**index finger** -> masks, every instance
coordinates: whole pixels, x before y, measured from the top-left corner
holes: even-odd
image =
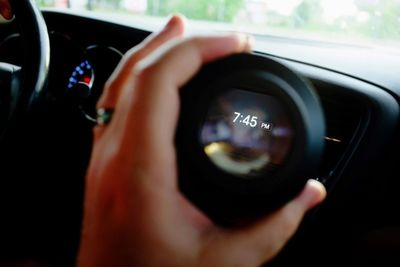
[[[234,35],[203,37],[197,37],[173,44],[149,58],[141,62],[136,70],[133,88],[133,93],[125,90],[126,98],[130,98],[130,110],[125,110],[128,114],[125,122],[128,135],[127,138],[132,140],[131,133],[141,133],[136,136],[135,145],[144,148],[140,151],[148,151],[149,156],[153,156],[167,157],[161,153],[168,151],[160,150],[161,147],[169,146],[173,150],[175,131],[179,108],[179,99],[178,88],[187,82],[200,68],[205,63],[235,53],[239,53],[249,51],[251,47],[251,39],[246,35],[232,34]]]
[[[160,32],[154,33],[149,36],[139,44],[128,51],[124,56],[106,83],[103,93],[96,106],[100,108],[108,107],[112,108],[116,105],[119,95],[123,90],[124,85],[128,83],[131,78],[130,72],[135,66],[139,62],[146,57],[163,44],[175,38],[180,38],[183,36],[185,29],[185,18],[179,15],[174,15],[169,20],[165,27]]]

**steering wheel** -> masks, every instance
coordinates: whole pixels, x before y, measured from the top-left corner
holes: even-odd
[[[0,62],[0,139],[7,139],[3,136],[8,132],[8,129],[13,127],[30,110],[43,99],[48,72],[50,57],[50,49],[49,38],[46,25],[40,11],[33,0],[11,0],[10,3],[14,12],[17,24],[18,24],[23,42],[24,51],[24,59],[22,67],[3,62]]]
[[[15,20],[11,26],[18,26],[23,48],[23,60],[21,66],[0,62],[0,171],[1,175],[0,184],[0,212],[7,215],[5,220],[0,221],[0,234],[2,238],[0,246],[8,248],[0,257],[0,261],[17,255],[31,254],[32,248],[28,241],[33,232],[30,225],[23,221],[32,221],[33,216],[26,212],[33,207],[32,201],[26,201],[31,195],[22,198],[30,192],[29,187],[33,187],[28,182],[33,179],[22,179],[30,173],[23,170],[29,170],[34,163],[28,164],[37,152],[37,148],[28,147],[32,143],[39,143],[32,134],[31,128],[37,127],[33,118],[40,117],[41,112],[36,112],[45,98],[46,92],[46,83],[49,69],[50,53],[50,46],[47,28],[41,13],[33,0],[9,0],[15,16]]]

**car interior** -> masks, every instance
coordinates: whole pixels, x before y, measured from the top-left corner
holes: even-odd
[[[105,83],[126,51],[139,43],[151,33],[147,28],[108,18],[94,13],[53,9],[39,10],[32,1],[14,1],[15,18],[13,22],[0,24],[0,178],[0,211],[0,265],[29,259],[47,266],[74,266],[78,249],[82,219],[84,181],[92,146],[92,130],[95,125],[95,105],[101,94]],[[326,124],[325,146],[316,178],[324,184],[328,193],[326,200],[307,214],[297,232],[277,257],[267,266],[331,266],[400,265],[400,202],[398,170],[400,142],[399,133],[400,67],[400,53],[395,50],[382,50],[367,46],[317,41],[270,35],[255,35],[254,53],[274,60],[288,67],[310,83],[320,100]]]

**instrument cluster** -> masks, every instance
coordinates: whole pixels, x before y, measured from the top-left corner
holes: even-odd
[[[84,116],[90,119],[95,117],[95,106],[103,90],[103,86],[119,62],[122,57],[123,53],[116,48],[104,45],[93,44],[88,46],[82,45],[77,41],[74,40],[66,34],[54,31],[50,33],[51,57],[49,79],[48,81],[49,91],[48,99],[56,101],[61,100],[70,100],[82,110]],[[15,33],[5,38],[0,44],[0,60],[6,62],[17,65],[23,65],[22,39],[19,34]]]

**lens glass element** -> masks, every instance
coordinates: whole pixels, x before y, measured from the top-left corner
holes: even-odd
[[[274,96],[237,89],[233,89],[224,92],[211,102],[210,106],[200,132],[200,140],[206,154],[213,164],[224,171],[234,175],[249,178],[261,176],[280,167],[284,162],[291,150],[294,137],[294,130],[292,121],[290,119],[289,113],[283,102]]]

